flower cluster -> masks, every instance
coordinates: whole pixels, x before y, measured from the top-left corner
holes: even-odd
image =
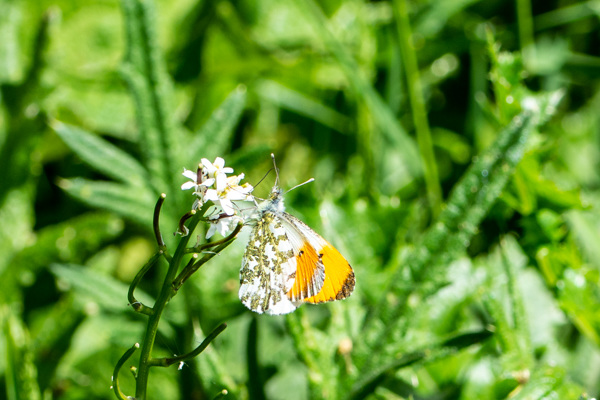
[[[210,227],[205,238],[211,237],[216,231],[225,237],[243,219],[232,201],[254,201],[252,194],[253,188],[248,182],[240,185],[240,181],[244,178],[244,174],[226,176],[234,172],[231,167],[225,167],[225,160],[218,156],[212,164],[208,159],[203,158],[196,172],[184,169],[183,175],[191,180],[181,186],[182,190],[194,189],[193,195],[197,196],[191,209],[198,210],[209,201],[213,204],[206,213]]]

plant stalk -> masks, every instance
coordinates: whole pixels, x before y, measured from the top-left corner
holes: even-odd
[[[396,23],[401,52],[405,68],[410,101],[420,155],[424,168],[424,173],[428,198],[430,207],[432,214],[432,219],[435,219],[441,210],[441,205],[442,197],[434,151],[427,115],[416,54],[411,42],[412,33],[407,9],[406,0],[394,0],[394,10],[396,17]]]
[[[153,307],[154,312],[149,317],[147,328],[143,342],[141,352],[138,372],[138,376],[136,380],[136,394],[135,396],[137,400],[145,400],[147,388],[149,371],[152,364],[152,358],[151,354],[158,329],[159,322],[166,305],[174,293],[172,283],[176,276],[178,270],[186,251],[186,247],[190,239],[191,235],[182,237],[173,257],[169,263],[169,267],[160,292],[158,297]],[[188,226],[190,233],[193,232],[201,217],[202,213],[198,213],[192,217]]]

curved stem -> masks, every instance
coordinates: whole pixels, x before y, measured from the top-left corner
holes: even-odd
[[[138,373],[138,377],[136,381],[136,399],[141,400],[145,400],[148,380],[149,370],[152,365],[152,359],[151,355],[158,328],[159,321],[166,305],[173,294],[172,283],[177,273],[179,267],[185,254],[185,250],[190,238],[190,234],[182,237],[180,241],[173,257],[170,261],[167,273],[164,280],[161,290],[153,308],[154,312],[150,315],[147,328],[142,347],[140,358]],[[201,214],[198,213],[190,219],[189,228],[189,232],[193,232],[199,222]]]
[[[222,332],[227,328],[227,323],[222,323],[216,328],[203,340],[201,344],[192,351],[181,356],[164,358],[150,360],[152,361],[152,366],[156,366],[167,367],[174,364],[186,361],[195,357],[205,350],[210,343]]]
[[[126,351],[122,357],[120,358],[115,367],[112,378],[112,387],[117,398],[121,400],[126,400],[131,398],[120,391],[118,380],[118,376],[121,368],[124,364],[133,354],[140,346],[139,343],[135,343],[130,349]]]
[[[162,251],[160,251],[152,256],[150,260],[145,264],[137,274],[133,280],[129,288],[128,294],[128,298],[129,304],[133,307],[135,311],[147,315],[152,315],[153,311],[152,307],[147,306],[137,300],[134,295],[134,292],[142,278],[147,272],[151,268],[155,265],[159,258],[162,254]]]
[[[159,249],[164,255],[168,262],[171,260],[171,256],[168,254],[168,250],[162,236],[160,229],[159,222],[160,212],[166,198],[166,194],[162,193],[159,198],[155,206],[153,218],[153,228],[155,236]]]
[[[178,232],[181,233],[182,237],[184,237],[188,236],[190,232],[188,228],[185,226],[185,222],[189,219],[193,217],[194,215],[198,214],[196,210],[191,210],[191,211],[185,214],[182,217],[179,222],[178,228]]]

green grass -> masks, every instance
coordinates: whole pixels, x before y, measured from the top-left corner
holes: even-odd
[[[600,396],[600,119],[599,12],[595,2],[407,1],[144,1],[136,0],[81,2],[48,1],[0,2],[0,355],[0,399],[115,399],[111,378],[119,362],[119,389],[127,395],[150,399],[504,399],[586,399]],[[188,263],[190,255],[177,247],[204,237],[203,222],[191,237],[172,236],[182,215],[189,211],[194,198],[181,190],[183,168],[194,169],[201,159],[220,156],[255,186],[271,167],[270,153],[275,153],[284,189],[314,177],[316,181],[286,195],[287,209],[329,239],[350,260],[358,279],[354,294],[347,300],[318,306],[306,305],[286,316],[257,315],[246,309],[238,299],[239,270],[247,233],[217,247],[219,254],[201,252],[202,267],[166,302],[171,279]],[[165,192],[159,227],[165,242],[158,246],[153,229],[154,206]],[[128,288],[135,279],[135,300],[162,312],[157,319],[148,308],[128,307]],[[272,173],[254,190],[257,196],[266,197],[275,178]],[[155,333],[151,354],[158,368],[143,366]],[[158,330],[145,331],[150,318]],[[145,378],[134,379],[131,365]]]

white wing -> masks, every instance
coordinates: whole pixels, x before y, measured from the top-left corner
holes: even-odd
[[[296,269],[296,259],[293,245],[287,235],[281,219],[274,212],[265,211],[256,223],[252,231],[242,262],[242,267],[240,271],[240,283],[239,298],[245,306],[254,311],[260,313],[264,312],[275,315],[288,313],[293,311],[299,306],[301,302],[289,300],[287,294],[293,286]]]

